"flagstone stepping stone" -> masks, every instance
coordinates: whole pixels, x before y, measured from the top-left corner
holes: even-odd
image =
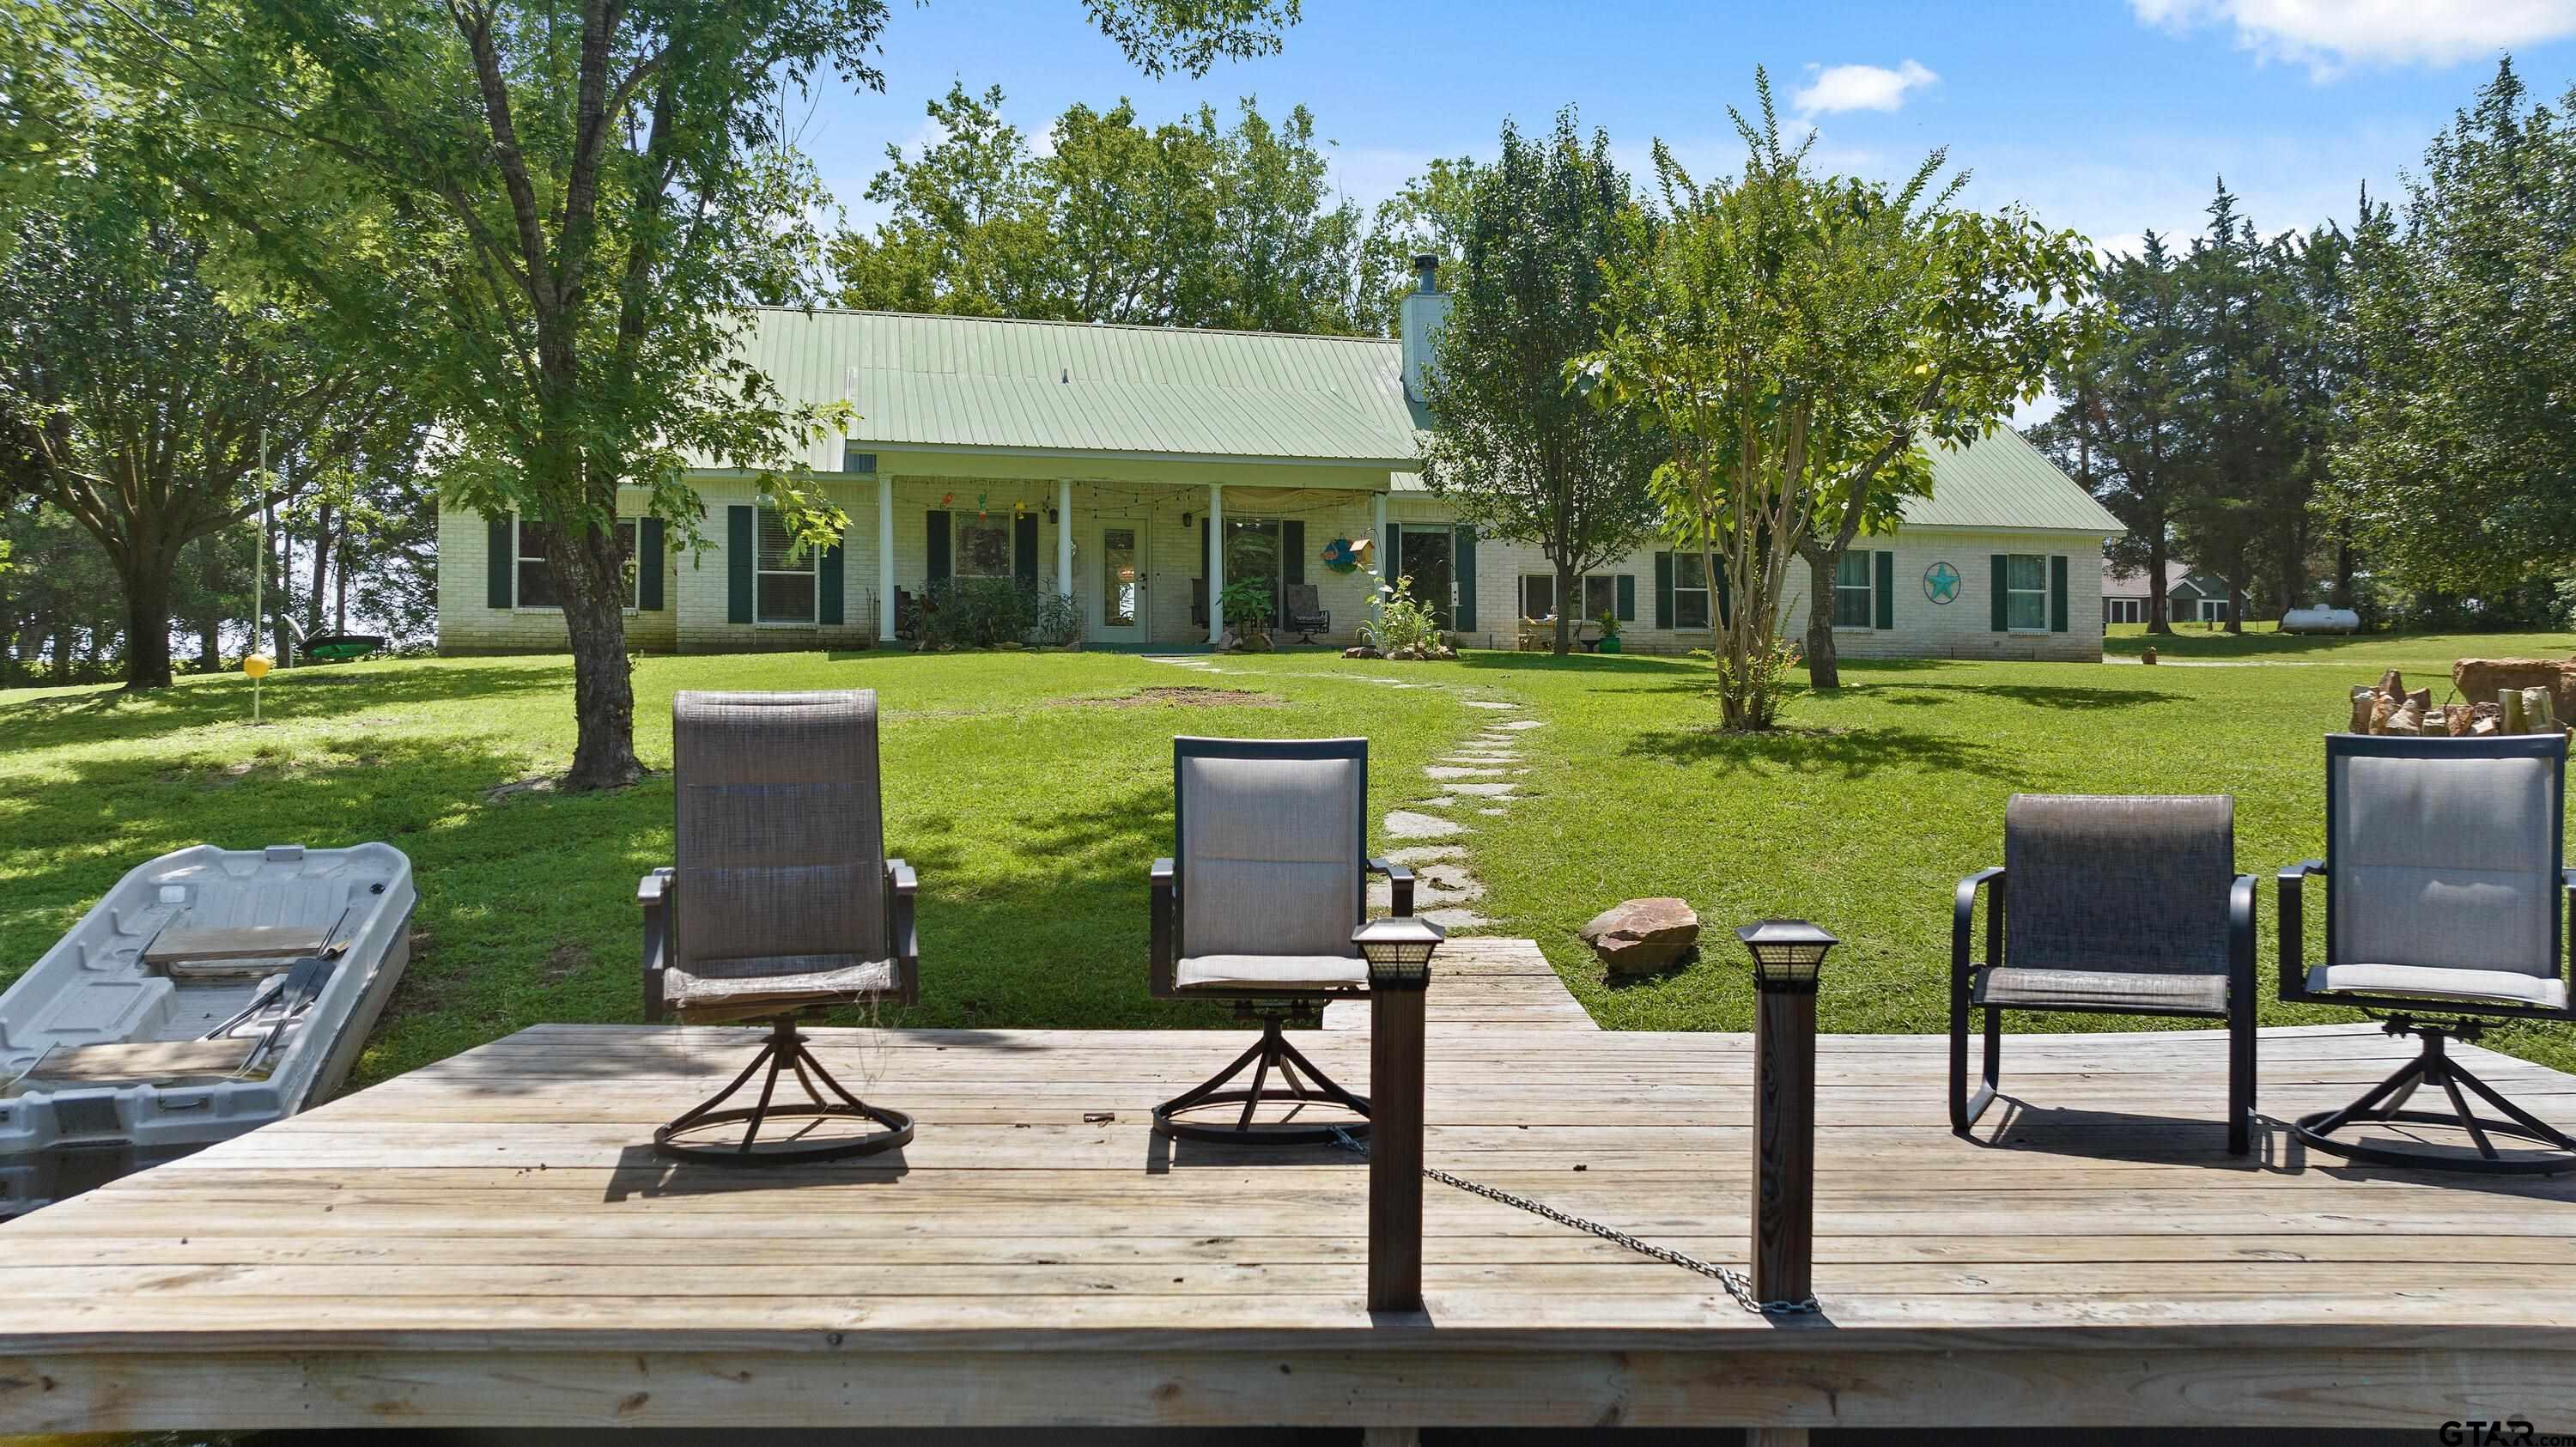
[[[1384,821],[1385,832],[1389,837],[1401,839],[1433,839],[1450,837],[1463,832],[1463,826],[1451,820],[1408,810],[1389,812]]]
[[[1492,799],[1505,799],[1517,797],[1517,786],[1510,781],[1468,781],[1462,780],[1449,783],[1448,788],[1455,794]]]
[[[1459,798],[1449,795],[1439,795],[1412,801],[1413,808],[1422,809],[1437,809],[1454,808],[1462,802]]]
[[[1520,707],[1518,704],[1509,702],[1478,700],[1467,700],[1463,703],[1466,707],[1494,710],[1514,710]]]
[[[1545,727],[1545,721],[1534,719],[1514,719],[1491,726],[1496,729],[1516,731]]]
[[[1413,867],[1436,862],[1462,859],[1467,852],[1461,845],[1416,845],[1391,850],[1385,857],[1391,862]]]
[[[1475,911],[1463,908],[1424,910],[1420,916],[1453,933],[1476,929],[1490,923],[1486,917]]]
[[[1423,771],[1426,777],[1436,780],[1446,780],[1493,777],[1507,773],[1505,769],[1495,766],[1435,766],[1426,767]]]

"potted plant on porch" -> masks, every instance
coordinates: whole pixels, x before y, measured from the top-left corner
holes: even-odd
[[[1594,650],[1601,653],[1617,654],[1622,651],[1620,640],[1620,623],[1614,611],[1606,609],[1594,620],[1601,633]]]
[[[1219,595],[1219,603],[1227,629],[1234,636],[1236,649],[1249,652],[1269,652],[1274,646],[1271,636],[1273,607],[1272,586],[1267,579],[1247,578],[1229,582]]]

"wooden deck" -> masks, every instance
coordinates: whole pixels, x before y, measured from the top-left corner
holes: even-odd
[[[2576,1180],[2510,1183],[2351,1167],[2300,1153],[2275,1126],[2249,1162],[2222,1153],[2223,1037],[2204,1032],[2010,1038],[2003,1100],[1973,1143],[1945,1130],[1940,1039],[1829,1036],[1821,1054],[1818,1319],[1775,1324],[1743,1313],[1709,1281],[1498,1204],[1427,1186],[1427,1314],[1373,1319],[1363,1308],[1365,1167],[1347,1152],[1171,1146],[1149,1133],[1146,1109],[1240,1049],[1238,1032],[816,1032],[834,1069],[922,1122],[901,1156],[772,1174],[668,1167],[648,1151],[649,1129],[731,1073],[751,1040],[743,1031],[541,1026],[0,1228],[0,1430],[470,1424],[1107,1424],[2430,1425],[2520,1415],[2548,1431],[2576,1426]],[[1749,1185],[1750,1049],[1745,1037],[1589,1031],[1541,1003],[1525,946],[1459,949],[1431,1039],[1429,1160],[1715,1260],[1741,1261]],[[2273,1120],[2346,1099],[2394,1066],[2405,1047],[2363,1026],[2268,1032],[2261,1102]],[[2576,1079],[2472,1049],[2473,1067],[2553,1121],[2576,1124]],[[1299,1042],[1344,1081],[1365,1080],[1366,1033],[1324,1030]]]

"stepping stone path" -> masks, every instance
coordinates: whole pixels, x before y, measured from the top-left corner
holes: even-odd
[[[1482,817],[1502,816],[1520,795],[1517,778],[1528,773],[1518,748],[1519,733],[1546,725],[1542,719],[1496,719],[1425,768],[1423,774],[1440,792],[1387,814],[1384,831],[1391,838],[1409,840],[1446,839],[1464,831],[1465,826],[1437,812],[1471,808]],[[1416,870],[1416,912],[1456,934],[1476,931],[1490,922],[1469,906],[1482,897],[1486,888],[1466,870],[1464,847],[1449,844],[1413,845],[1397,850],[1389,857]],[[1517,712],[1520,705],[1500,700],[1464,700],[1465,707],[1499,713]],[[1382,882],[1372,885],[1372,903],[1385,908],[1390,893]]]

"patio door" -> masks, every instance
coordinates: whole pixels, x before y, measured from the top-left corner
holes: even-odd
[[[1143,644],[1146,640],[1146,537],[1144,521],[1101,522],[1097,531],[1092,582],[1091,639],[1098,642]]]
[[[1448,526],[1418,529],[1407,525],[1400,533],[1401,553],[1398,572],[1411,579],[1411,596],[1433,613],[1439,627],[1444,631],[1455,627],[1453,550],[1454,534]]]

